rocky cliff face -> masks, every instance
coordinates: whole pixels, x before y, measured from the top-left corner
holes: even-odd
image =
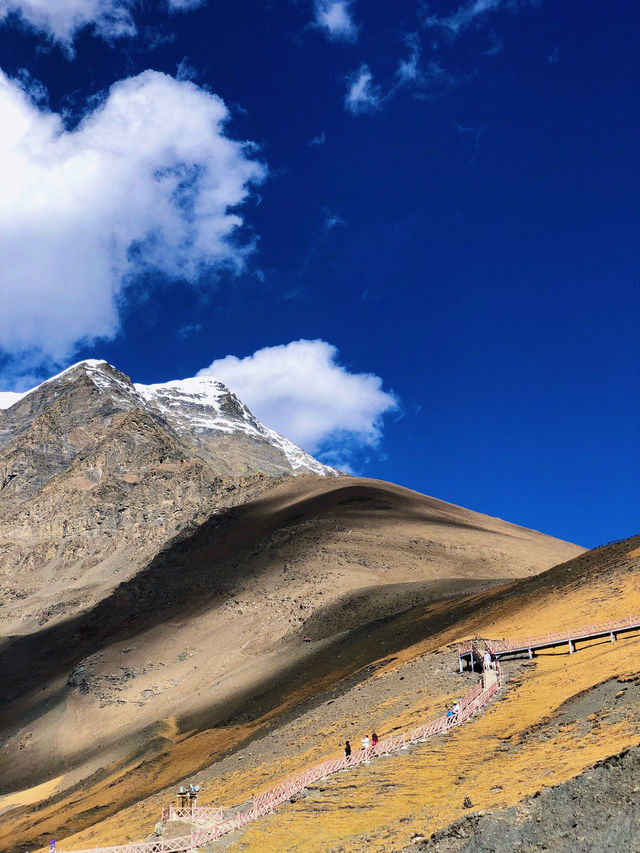
[[[337,474],[258,421],[223,384],[208,378],[150,386],[133,385],[128,377],[106,362],[90,361],[77,364],[28,393],[6,410],[0,410],[0,635],[28,632],[91,605],[111,587],[131,576],[174,536],[220,509],[247,499],[278,478],[300,473],[333,476]]]

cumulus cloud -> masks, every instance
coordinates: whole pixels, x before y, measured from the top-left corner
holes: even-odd
[[[162,73],[148,71],[115,84],[104,98],[72,131],[65,128],[62,117],[34,105],[20,85],[0,72],[0,295],[0,349],[35,363],[45,355],[57,362],[67,357],[79,341],[113,337],[119,328],[119,309],[124,298],[140,287],[140,274],[150,270],[194,284],[210,269],[240,270],[252,245],[240,243],[236,231],[244,223],[237,209],[267,172],[250,145],[229,139],[224,132],[228,112],[221,99],[188,81],[178,81]]]
[[[373,81],[373,76],[368,66],[364,63],[356,72],[347,78],[347,91],[345,97],[345,108],[354,115],[375,111],[380,109],[382,101],[381,89]]]
[[[352,373],[339,363],[337,348],[322,340],[298,340],[285,345],[264,348],[245,358],[230,355],[215,361],[197,375],[210,375],[225,383],[263,422],[312,453],[319,454],[326,460],[344,467],[364,449],[377,447],[381,439],[384,415],[397,409],[398,403],[393,393],[383,390],[381,378],[372,374]]]
[[[137,31],[132,13],[138,5],[138,0],[0,0],[0,21],[15,17],[24,24],[30,26],[69,48],[77,31],[87,26],[91,26],[97,35],[110,40],[133,36]],[[186,11],[201,5],[207,0],[166,0],[165,7],[170,11]]]
[[[329,38],[334,40],[353,41],[357,40],[358,30],[351,13],[352,0],[315,0],[315,25],[324,31]]]

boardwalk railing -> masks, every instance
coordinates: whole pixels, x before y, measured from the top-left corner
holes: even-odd
[[[413,743],[417,743],[460,726],[492,700],[502,684],[499,666],[493,682],[487,686],[479,684],[467,692],[460,701],[458,713],[451,717],[445,715],[405,733],[389,736],[371,747],[354,751],[348,759],[345,755],[324,762],[291,777],[253,798],[249,808],[223,821],[221,808],[175,809],[171,807],[164,809],[162,815],[163,821],[175,818],[198,821],[211,820],[211,825],[199,829],[188,835],[168,840],[161,839],[131,843],[107,848],[92,848],[74,853],[181,853],[192,850],[209,843],[224,835],[240,828],[272,811],[279,805],[299,794],[308,786],[330,775],[362,764],[380,756],[396,753]]]
[[[614,642],[618,633],[630,630],[640,629],[640,614],[632,614],[625,618],[604,623],[597,623],[531,637],[512,640],[487,640],[486,645],[493,656],[521,651],[530,651],[568,643],[570,652],[574,652],[574,643],[579,640],[585,640],[609,635],[612,642]]]
[[[293,776],[253,798],[247,809],[223,820],[222,808],[175,809],[171,807],[163,810],[162,821],[178,818],[208,824],[188,835],[168,840],[160,839],[104,848],[92,848],[74,853],[182,853],[196,849],[269,813],[279,805],[301,793],[306,787],[334,773],[360,765],[376,757],[396,753],[412,743],[417,743],[461,725],[490,702],[502,685],[502,674],[497,658],[503,654],[528,650],[530,655],[534,649],[569,643],[571,653],[575,641],[610,635],[612,643],[619,632],[640,629],[640,615],[631,615],[623,619],[516,640],[488,640],[484,643],[494,658],[495,670],[483,668],[483,657],[473,641],[460,646],[458,650],[460,661],[467,656],[472,664],[479,663],[483,673],[482,683],[473,688],[460,700],[458,713],[451,717],[443,716],[405,733],[389,736],[368,749],[355,750],[348,758],[343,756],[326,761]]]
[[[458,652],[460,672],[464,671],[462,661],[468,657],[472,669],[474,669],[477,663],[482,671],[484,664],[483,655],[476,646],[474,641],[470,641],[464,644],[463,644],[458,647]]]
[[[170,820],[185,820],[193,822],[198,822],[202,821],[211,822],[222,820],[223,812],[223,807],[190,807],[176,808],[172,805],[163,809],[161,819],[163,823]]]

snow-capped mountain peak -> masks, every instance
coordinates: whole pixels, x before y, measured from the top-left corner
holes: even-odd
[[[0,392],[0,407],[9,410],[6,417],[11,418],[13,407],[30,410],[23,413],[30,421],[45,407],[71,387],[78,377],[88,378],[101,397],[111,402],[119,410],[141,409],[165,424],[199,455],[226,474],[233,472],[236,465],[245,473],[247,469],[263,471],[272,475],[311,473],[323,476],[336,476],[338,472],[324,465],[287,439],[260,422],[251,412],[222,382],[207,376],[189,378],[150,385],[132,384],[128,377],[104,360],[90,359],[74,364],[27,392]]]
[[[151,385],[135,384],[135,388],[146,403],[156,409],[169,424],[180,433],[187,431],[200,435],[217,431],[230,435],[239,433],[269,443],[284,453],[294,473],[312,473],[322,475],[336,475],[336,471],[321,463],[284,437],[261,423],[239,399],[221,382],[212,377],[202,376]]]

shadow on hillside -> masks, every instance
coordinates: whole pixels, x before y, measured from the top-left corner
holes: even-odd
[[[426,613],[424,607],[416,607],[407,612],[383,618],[357,628],[316,647],[307,647],[305,657],[249,688],[234,693],[233,698],[212,706],[200,713],[186,716],[179,721],[182,732],[196,732],[213,727],[229,727],[229,748],[215,753],[202,752],[192,766],[176,761],[172,785],[227,755],[234,753],[265,733],[265,715],[277,710],[278,724],[283,724],[305,711],[313,710],[328,700],[329,694],[334,699],[370,676],[376,669],[394,659],[395,653],[453,624],[467,613],[469,605],[452,601],[442,612]],[[86,810],[68,817],[69,806],[75,796],[83,796],[92,785],[116,776],[126,767],[129,784],[120,788],[99,805],[99,818],[103,819],[143,799],[155,791],[154,771],[171,760],[171,743],[153,744],[153,730],[138,733],[137,742],[143,745],[137,757],[141,763],[131,770],[130,753],[106,768],[47,798],[47,808],[57,807],[52,820],[59,822],[57,835],[65,835],[67,822],[72,822],[75,832],[95,823],[95,816]],[[10,820],[16,825],[23,820],[31,826],[33,821],[32,806],[21,806],[12,810]],[[254,731],[239,739],[235,730],[236,725],[258,721],[262,722]],[[89,758],[86,753],[71,758],[67,770]],[[23,838],[24,846],[34,846],[37,840],[32,834]],[[457,672],[457,658],[451,657],[452,672]],[[25,781],[30,784],[37,782],[34,778]]]
[[[382,525],[386,518],[421,521],[468,529],[484,529],[462,519],[458,520],[443,518],[440,503],[434,499],[359,484],[340,486],[327,492],[283,504],[282,496],[270,494],[212,516],[195,530],[178,537],[144,569],[118,587],[89,611],[29,635],[7,639],[0,647],[0,708],[13,704],[24,725],[29,709],[17,702],[57,677],[66,673],[81,660],[113,642],[127,640],[170,618],[206,609],[227,600],[236,584],[251,572],[251,561],[246,559],[269,545],[268,539],[274,532],[308,519],[320,517],[331,511],[333,520],[347,514],[350,520]],[[0,724],[10,723],[10,713],[6,709],[0,716]]]

